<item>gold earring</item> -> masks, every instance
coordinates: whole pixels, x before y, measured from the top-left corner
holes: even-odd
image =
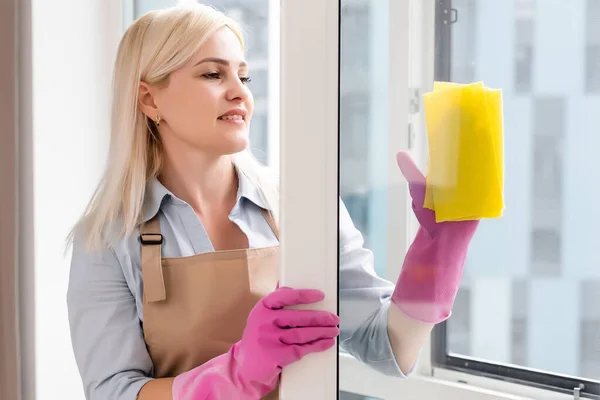
[[[156,122],[156,126],[159,127],[160,125],[161,118],[159,114],[157,114],[157,118],[155,122]]]

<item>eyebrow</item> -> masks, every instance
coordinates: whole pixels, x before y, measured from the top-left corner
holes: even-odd
[[[212,57],[208,57],[201,60],[194,65],[194,67],[195,67],[203,63],[210,62],[211,62],[219,64],[226,66],[230,66],[230,62],[227,60],[220,58]],[[239,65],[241,67],[247,67],[247,63],[245,61],[241,61]]]

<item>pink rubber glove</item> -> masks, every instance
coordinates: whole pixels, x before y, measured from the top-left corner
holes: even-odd
[[[233,345],[228,352],[192,370],[179,375],[175,378],[172,391],[174,400],[257,400],[268,394],[276,388],[282,368],[300,359],[309,353],[323,351],[332,347],[339,332],[339,317],[335,314],[325,311],[286,309],[284,307],[317,302],[323,299],[324,295],[321,291],[309,289],[294,289],[287,287],[279,288],[260,300],[251,311],[241,340]]]
[[[412,209],[420,225],[417,234],[406,255],[399,278],[392,296],[392,302],[405,314],[409,317],[423,322],[436,324],[443,321],[449,317],[458,291],[469,244],[479,224],[479,220],[455,221],[437,223],[434,211],[423,208],[426,180],[408,153],[402,152],[397,154],[397,163],[402,173],[409,183],[409,190],[412,200]]]

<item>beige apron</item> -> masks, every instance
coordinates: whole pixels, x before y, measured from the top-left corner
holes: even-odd
[[[141,259],[144,289],[143,306],[145,340],[154,365],[154,378],[172,377],[201,365],[211,359],[227,352],[232,345],[241,339],[250,311],[260,299],[276,289],[278,278],[279,246],[265,248],[219,251],[178,258],[161,258],[161,237],[158,215],[140,227]],[[278,231],[271,214],[262,209],[264,216],[278,239]],[[279,398],[277,389],[264,398],[270,400]]]

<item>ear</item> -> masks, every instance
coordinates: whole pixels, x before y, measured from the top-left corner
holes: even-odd
[[[150,119],[154,121],[159,113],[158,107],[156,106],[154,98],[155,89],[145,82],[139,82],[138,97],[138,105],[143,113]]]

